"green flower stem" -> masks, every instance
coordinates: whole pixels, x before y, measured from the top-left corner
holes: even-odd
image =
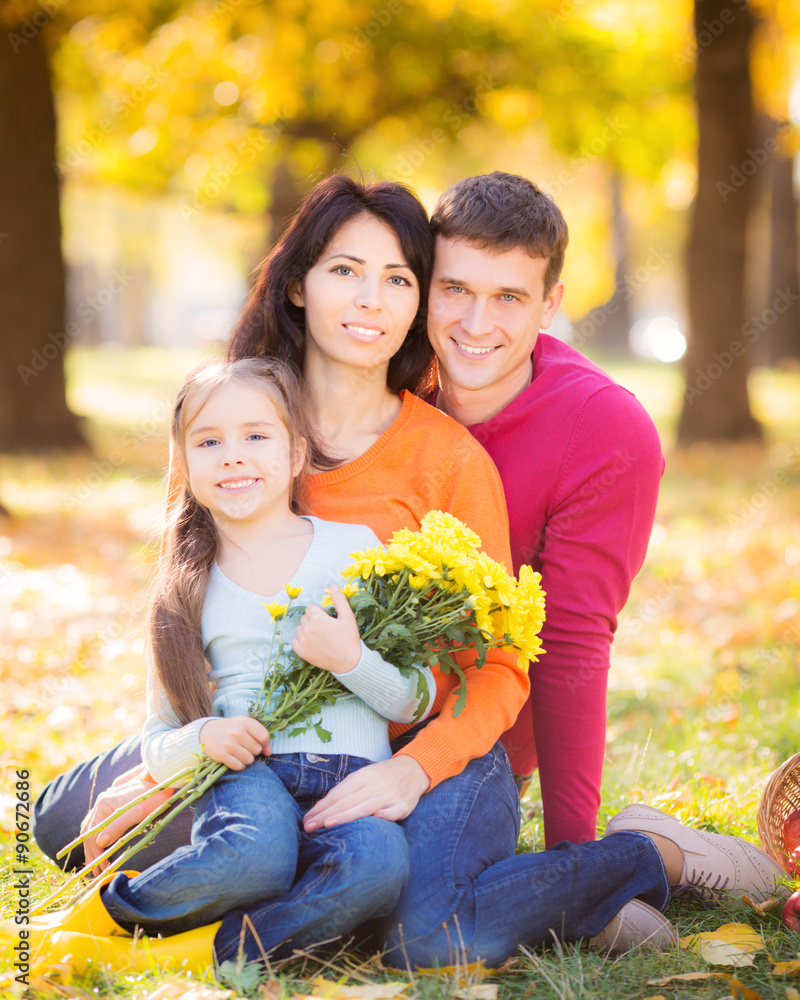
[[[86,840],[102,831],[126,811],[150,797],[162,789],[170,787],[185,777],[194,773],[196,769],[194,765],[190,768],[185,768],[168,779],[157,784],[132,800],[119,807],[105,819],[76,838],[58,852],[55,858],[59,859],[63,857]]]

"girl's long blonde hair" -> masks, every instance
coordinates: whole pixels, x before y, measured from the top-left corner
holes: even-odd
[[[288,432],[290,449],[305,444],[305,464],[291,486],[290,507],[297,514],[303,509],[302,493],[307,469],[318,449],[297,375],[290,363],[264,356],[231,361],[215,360],[204,362],[190,373],[178,393],[170,433],[171,462],[167,517],[156,574],[151,588],[146,621],[147,638],[152,659],[171,706],[181,725],[214,714],[201,633],[201,620],[210,571],[216,557],[218,541],[217,530],[210,512],[195,499],[188,486],[185,457],[185,434],[187,426],[211,395],[222,386],[237,382],[260,388],[270,398]]]

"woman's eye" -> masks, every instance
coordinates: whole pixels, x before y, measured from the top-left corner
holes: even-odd
[[[411,283],[408,279],[401,275],[395,275],[390,277],[389,281],[399,287],[406,286],[411,287]]]
[[[339,274],[343,276],[347,276],[353,273],[352,268],[346,265],[340,265],[333,269],[333,273]]]

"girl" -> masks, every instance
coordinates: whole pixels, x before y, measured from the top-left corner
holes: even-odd
[[[229,910],[286,893],[294,882],[303,849],[303,813],[341,779],[366,764],[390,757],[387,720],[411,722],[418,704],[415,678],[407,678],[361,642],[353,611],[333,582],[353,551],[379,543],[370,528],[301,516],[300,498],[308,456],[316,452],[297,381],[289,366],[279,360],[251,359],[206,364],[188,378],[178,394],[170,439],[184,480],[171,514],[149,611],[149,645],[154,662],[141,752],[149,772],[160,782],[192,764],[200,752],[231,768],[196,804],[190,843],[135,879],[118,873],[101,894],[108,913],[119,926],[173,934],[213,921]],[[299,735],[271,734],[247,712],[271,659],[281,653],[273,633],[279,629],[263,605],[301,591],[307,608],[295,630],[290,618],[283,622],[282,640],[313,665],[334,673],[351,693],[324,707],[319,724],[333,735],[324,744],[313,728]],[[390,910],[406,877],[406,847],[400,827],[372,817],[350,824],[360,850],[372,857],[372,879],[357,871],[339,897],[368,897],[373,912]],[[329,585],[337,617],[328,616],[318,605]],[[431,671],[425,675],[433,695]]]

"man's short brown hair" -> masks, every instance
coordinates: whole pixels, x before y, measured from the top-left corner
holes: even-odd
[[[447,190],[438,201],[431,220],[434,235],[452,239],[462,239],[478,248],[492,252],[502,252],[521,247],[532,257],[546,259],[548,263],[544,279],[545,297],[559,279],[568,242],[568,228],[562,212],[549,196],[529,180],[518,175],[496,171],[488,174],[469,177]]]

